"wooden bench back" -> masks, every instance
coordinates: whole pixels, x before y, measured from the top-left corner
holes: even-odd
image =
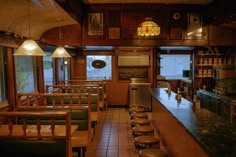
[[[28,107],[32,107],[36,108],[45,107],[51,107],[58,108],[68,106],[78,106],[78,107],[83,105],[84,106],[90,106],[91,104],[91,94],[85,93],[78,93],[80,94],[72,93],[18,93],[17,96],[17,104],[16,108],[23,107],[21,106]],[[86,104],[82,103],[85,102],[86,102]],[[50,104],[49,102],[50,100]]]
[[[99,87],[99,92],[100,108],[108,107],[107,106],[107,100],[106,85],[106,81],[104,80],[84,80],[81,79],[77,80],[64,80],[59,82],[59,85],[93,85],[97,84]]]
[[[73,94],[82,93],[87,93],[91,94],[91,111],[99,111],[100,98],[102,94],[103,96],[103,91],[100,89],[102,88],[97,85],[99,84],[93,84],[91,85],[46,85],[46,93],[75,93]],[[86,99],[84,99],[81,104],[86,104]]]
[[[42,112],[17,112],[0,112],[1,121],[0,122],[0,141],[1,155],[9,157],[19,156],[20,157],[33,157],[31,156],[38,157],[44,156],[57,157],[71,157],[71,132],[70,113],[66,112],[52,112],[48,113]],[[58,118],[65,120],[64,128],[62,132],[58,129],[54,122]],[[46,126],[41,125],[41,120],[46,118],[50,119],[51,123]],[[37,123],[33,125],[28,123],[28,119],[32,119],[33,118],[37,119]],[[22,119],[22,123],[18,123],[18,119]]]

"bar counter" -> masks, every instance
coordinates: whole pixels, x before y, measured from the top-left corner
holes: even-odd
[[[206,109],[201,108],[199,109],[194,109],[191,102],[183,98],[179,101],[176,100],[176,95],[173,91],[168,95],[165,88],[156,88],[154,89],[149,89],[152,97],[152,118],[154,122],[155,127],[159,129],[160,135],[163,139],[167,147],[170,151],[173,156],[178,157],[202,157],[206,156],[213,157],[231,157],[236,156],[236,124],[231,124],[216,114]]]

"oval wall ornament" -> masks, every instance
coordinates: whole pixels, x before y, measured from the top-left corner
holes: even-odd
[[[97,69],[101,69],[105,67],[106,66],[106,62],[102,60],[95,60],[92,62],[92,66]]]

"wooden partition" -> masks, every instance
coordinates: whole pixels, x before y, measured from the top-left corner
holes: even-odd
[[[108,105],[107,100],[107,96],[106,81],[102,79],[104,77],[99,78],[90,78],[90,80],[85,80],[81,79],[77,80],[64,80],[59,82],[59,85],[63,85],[68,86],[64,88],[69,88],[74,89],[78,87],[74,86],[72,85],[80,85],[80,87],[81,89],[90,88],[93,86],[97,86],[98,84],[99,88],[99,106],[101,110],[106,109],[107,109]],[[102,80],[99,80],[100,79]]]
[[[71,129],[72,127],[70,121],[70,114],[67,112],[55,112],[51,113],[35,112],[0,112],[1,121],[0,130],[0,137],[1,155],[10,157],[17,156],[22,156],[27,157],[34,156],[38,157],[42,156],[59,157],[71,157],[72,153],[71,140],[71,136],[72,132],[70,131],[74,131],[77,129]],[[65,125],[56,125],[54,120],[59,118],[65,120]],[[45,118],[49,118],[50,124],[44,125],[41,120],[45,120]],[[33,118],[37,123],[31,124]]]

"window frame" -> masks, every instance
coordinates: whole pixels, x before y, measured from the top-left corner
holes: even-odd
[[[86,79],[91,80],[96,80],[94,79],[103,80],[111,81],[113,77],[113,57],[112,53],[103,53],[99,54],[95,53],[88,53],[90,54],[86,54],[86,59],[85,57],[86,63]],[[111,65],[110,70],[110,77],[103,76],[99,77],[101,76],[92,77],[88,76],[87,73],[88,72],[87,69],[88,65],[87,67],[88,62],[87,64],[87,57],[89,56],[109,56],[110,58],[110,67]]]
[[[5,105],[9,104],[8,103],[8,82],[7,75],[6,71],[7,73],[6,60],[6,52],[4,48],[2,47],[0,47],[1,51],[0,49],[0,56],[1,54],[0,60],[1,58],[0,65],[1,63],[0,68],[0,74],[1,80],[0,79],[1,87],[0,85],[1,89],[0,87],[1,93],[1,97],[4,98],[0,100],[0,106]]]
[[[39,88],[38,83],[39,79],[38,81],[38,75],[37,71],[38,73],[37,66],[37,58],[34,56],[14,56],[14,60],[15,74],[16,91],[16,93],[20,93],[18,91],[17,82],[16,63],[16,57],[31,57],[32,59],[32,65],[33,63],[32,68],[33,72],[32,70],[33,78],[33,90],[29,93],[38,92],[39,92]],[[23,93],[25,93],[24,91]]]

